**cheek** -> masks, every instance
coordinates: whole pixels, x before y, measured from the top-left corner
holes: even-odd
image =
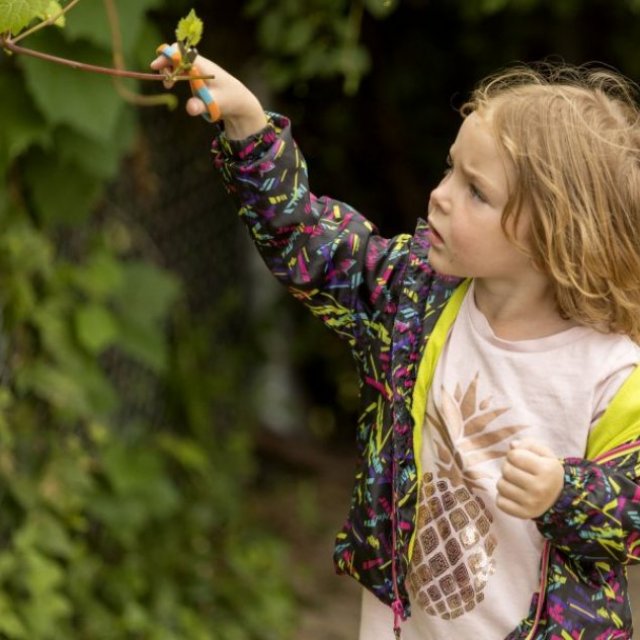
[[[471,250],[474,246],[476,251],[478,247],[478,241],[482,239],[484,233],[482,229],[476,228],[474,226],[464,222],[456,221],[451,224],[449,228],[449,236],[455,248],[456,253],[463,253]]]

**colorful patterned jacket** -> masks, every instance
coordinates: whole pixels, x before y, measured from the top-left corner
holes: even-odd
[[[449,325],[455,317],[460,280],[440,277],[429,267],[426,223],[420,220],[414,233],[384,240],[372,224],[348,205],[326,197],[317,198],[309,191],[305,161],[291,136],[289,121],[282,116],[271,115],[268,127],[244,141],[229,141],[222,132],[213,142],[214,161],[256,245],[273,274],[328,327],[349,343],[359,375],[361,402],[357,439],[359,461],[348,519],[336,538],[335,559],[337,572],[349,574],[395,610],[397,627],[411,613],[405,584],[415,520],[418,483],[414,445],[413,399],[417,388],[424,397]],[[565,487],[558,502],[536,522],[547,542],[541,564],[541,595],[533,594],[530,615],[508,636],[508,640],[631,639],[631,622],[625,566],[640,557],[640,489],[636,483],[640,470],[640,375],[633,374],[604,416],[605,428],[598,431],[590,453],[600,453],[599,461],[565,460]]]

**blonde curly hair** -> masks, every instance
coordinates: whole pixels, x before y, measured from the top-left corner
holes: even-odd
[[[638,87],[615,71],[550,63],[535,66],[515,66],[487,78],[481,82],[461,109],[463,117],[475,112],[490,124],[502,150],[515,170],[516,179],[502,218],[503,229],[513,239],[509,229],[515,229],[524,204],[531,212],[529,252],[536,266],[548,275],[554,284],[556,301],[562,316],[603,331],[623,333],[640,342],[640,111],[638,107]]]

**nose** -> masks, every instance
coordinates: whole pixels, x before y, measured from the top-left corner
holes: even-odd
[[[445,176],[435,188],[431,192],[429,200],[429,210],[436,208],[445,213],[447,212],[449,199],[447,183],[448,183],[447,176]]]

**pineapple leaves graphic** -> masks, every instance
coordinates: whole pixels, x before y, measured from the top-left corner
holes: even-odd
[[[440,391],[439,406],[429,397],[426,420],[434,444],[435,472],[423,475],[417,518],[416,540],[408,578],[408,585],[414,600],[428,614],[446,619],[454,619],[475,608],[484,598],[484,590],[495,565],[493,557],[497,542],[491,531],[493,515],[477,492],[488,477],[475,467],[487,461],[505,457],[510,439],[526,427],[518,425],[494,427],[494,422],[508,411],[507,407],[493,408],[491,396],[478,401],[478,373],[464,391],[458,385],[452,395],[443,386]]]

